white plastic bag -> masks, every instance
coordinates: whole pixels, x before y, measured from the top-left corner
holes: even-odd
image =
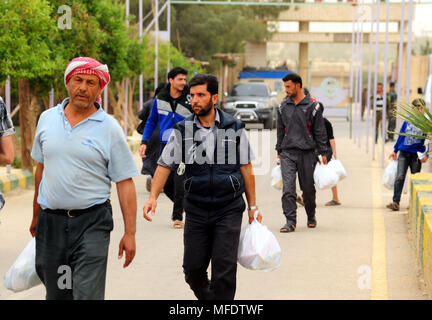
[[[332,168],[327,165],[317,163],[314,173],[314,179],[315,185],[319,190],[330,188],[337,185],[339,178],[338,174]]]
[[[280,165],[276,165],[272,170],[271,177],[272,177],[271,181],[271,185],[274,189],[278,190],[282,190],[283,188],[283,184],[281,170]]]
[[[38,276],[36,272],[35,263],[35,238],[32,238],[25,248],[8,271],[4,277],[4,284],[6,288],[15,292],[18,292],[26,290],[38,285],[42,283]]]
[[[339,180],[341,180],[347,177],[347,173],[345,169],[340,160],[336,159],[333,159],[329,161],[327,165],[334,171],[335,171],[339,178]]]
[[[243,228],[239,243],[238,256],[238,262],[244,267],[248,269],[255,270],[271,271],[280,265],[281,249],[277,240],[271,231],[264,225],[258,222],[255,215],[254,221]]]
[[[390,162],[385,169],[382,178],[382,184],[388,189],[393,190],[397,172],[397,160],[391,160]]]

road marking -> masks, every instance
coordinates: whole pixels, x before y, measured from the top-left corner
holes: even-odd
[[[384,206],[382,195],[381,174],[382,170],[377,169],[379,168],[377,161],[373,161],[372,166],[372,180],[373,202],[373,237],[372,260],[372,281],[371,300],[388,300],[388,292],[386,258],[386,236],[383,210]]]

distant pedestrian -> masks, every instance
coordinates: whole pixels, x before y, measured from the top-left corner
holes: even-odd
[[[103,89],[110,81],[108,67],[91,58],[82,57],[73,59],[67,66],[64,76],[68,97],[60,104],[43,112],[39,118],[31,156],[37,163],[35,175],[35,192],[33,204],[33,218],[30,228],[31,235],[36,238],[36,271],[46,289],[46,300],[104,300],[106,274],[110,236],[113,226],[112,208],[110,202],[111,183],[115,181],[124,223],[124,234],[120,241],[118,256],[119,260],[126,253],[125,261],[123,267],[127,267],[132,261],[135,255],[136,209],[136,195],[133,177],[139,174],[122,129],[116,120],[107,114],[97,101]],[[62,276],[68,276],[70,285],[60,286]]]
[[[327,136],[328,141],[327,142],[328,151],[326,155],[327,160],[328,162],[333,159],[337,160],[336,151],[336,145],[334,136],[333,129],[331,122],[326,118],[324,118],[325,125]],[[332,200],[331,200],[324,205],[328,206],[334,206],[341,205],[341,203],[338,197],[338,195],[337,186],[335,186],[331,188],[332,192]]]
[[[316,207],[316,192],[314,184],[313,173],[318,159],[315,152],[316,148],[321,155],[325,165],[327,162],[326,156],[327,150],[327,140],[326,131],[322,114],[322,109],[319,103],[304,94],[301,77],[294,73],[286,75],[283,79],[284,85],[287,97],[282,103],[278,110],[276,150],[280,158],[283,183],[282,203],[282,207],[286,222],[280,230],[283,233],[295,231],[297,222],[296,211],[297,207],[296,202],[297,197],[296,192],[296,173],[298,172],[300,187],[303,193],[302,195],[305,208],[308,218],[307,226],[310,228],[315,228],[317,224],[315,211]]]
[[[420,172],[422,163],[426,162],[428,158],[425,145],[425,139],[400,135],[399,136],[394,146],[394,150],[389,158],[398,161],[396,178],[394,186],[393,201],[385,207],[399,212],[401,195],[403,188],[408,167],[410,168],[412,174]],[[407,121],[404,121],[401,128],[400,133],[421,136],[425,136],[423,131]],[[411,103],[417,108],[424,114],[425,103],[423,99],[416,99]]]
[[[362,96],[361,113],[361,120],[364,121],[364,114],[366,109],[367,103],[367,98],[368,100],[367,93],[367,88],[363,88],[362,92]]]
[[[383,111],[384,98],[383,93],[383,86],[382,82],[377,84],[376,93],[376,97],[375,99],[376,103],[375,124],[375,142],[376,144],[378,140],[379,128],[380,123],[382,123]],[[375,105],[374,104],[374,96],[372,96],[371,99],[371,106]]]
[[[174,67],[168,74],[168,85],[162,88],[160,92],[154,100],[150,114],[146,124],[142,138],[142,144],[139,151],[142,158],[146,157],[146,149],[150,138],[155,128],[159,125],[161,149],[160,154],[165,147],[169,136],[173,129],[174,125],[192,114],[192,110],[190,104],[189,90],[186,84],[188,71],[180,67]],[[164,192],[173,203],[173,206],[171,218],[173,222],[173,227],[177,229],[183,228],[183,205],[184,193],[183,176],[179,175],[174,171],[172,171],[164,188]]]
[[[395,112],[397,107],[397,94],[395,90],[395,83],[391,82],[389,86],[389,91],[387,94],[387,112],[388,126],[388,130],[389,132],[387,133],[389,142],[390,141],[394,141],[394,133],[393,133],[396,127],[396,116]]]
[[[7,110],[2,98],[0,96],[0,165],[12,164],[14,159],[14,148],[12,140],[12,135],[15,134],[15,129],[9,114],[8,115]],[[0,192],[0,210],[2,209],[5,203],[4,196]]]
[[[157,199],[171,171],[175,170],[185,177],[185,203],[186,219],[184,233],[184,249],[183,268],[185,279],[199,300],[234,300],[236,288],[237,257],[242,217],[246,207],[242,195],[245,191],[248,207],[249,224],[253,221],[255,212],[259,222],[263,219],[256,206],[255,189],[255,181],[252,168],[249,144],[244,131],[244,123],[215,107],[218,100],[218,81],[214,75],[197,74],[190,81],[191,104],[195,114],[177,124],[159,160],[149,200],[143,209],[145,219],[151,221],[150,213],[154,216],[157,203]],[[208,279],[207,270],[211,260],[211,280]]]
[[[159,137],[159,126],[157,125],[152,134],[148,142],[145,154],[146,156],[142,158],[142,165],[141,174],[148,175],[146,182],[146,188],[148,192],[150,192],[151,186],[151,181],[157,166],[157,161],[160,155],[161,145],[162,147]],[[151,111],[154,100],[162,89],[168,84],[164,82],[164,83],[159,84],[155,91],[154,98],[149,99],[143,104],[143,108],[138,112],[138,118],[142,121],[139,125],[138,133],[143,134],[145,127],[147,121]]]

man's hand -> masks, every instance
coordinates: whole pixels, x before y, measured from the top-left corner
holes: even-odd
[[[125,234],[121,240],[120,242],[119,249],[118,259],[121,259],[123,256],[123,252],[126,252],[125,261],[123,268],[125,268],[131,263],[134,258],[136,251],[135,236],[131,234]]]
[[[254,219],[254,215],[256,211],[258,212],[257,217],[257,221],[261,223],[262,221],[262,216],[258,209],[248,210],[249,221],[250,225],[252,223]]]
[[[35,237],[36,231],[37,220],[37,216],[35,217],[33,217],[30,228],[29,227],[30,234],[31,232],[32,237]]]
[[[139,153],[141,157],[142,158],[146,158],[145,152],[146,152],[147,145],[146,144],[142,144],[139,149]]]
[[[322,164],[321,161],[318,160],[320,164],[328,165],[327,164],[327,159],[325,155],[320,156],[322,157]]]
[[[146,204],[143,209],[143,215],[145,219],[151,222],[152,220],[152,219],[149,214],[149,211],[153,217],[154,217],[157,204],[156,200],[149,199],[149,200]]]
[[[277,155],[276,164],[279,165],[280,165],[280,160],[281,156],[279,155]]]
[[[397,154],[394,152],[392,152],[389,157],[389,159],[396,160],[397,160]]]
[[[428,158],[429,157],[424,156],[420,161],[422,162],[420,163],[424,163],[427,162]]]

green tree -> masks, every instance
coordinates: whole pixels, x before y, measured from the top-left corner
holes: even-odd
[[[55,34],[54,25],[50,15],[51,8],[48,2],[44,0],[15,0],[13,1],[0,1],[0,82],[4,81],[5,73],[9,74],[12,80],[18,83],[19,92],[21,145],[22,166],[26,169],[30,168],[32,164],[30,155],[33,137],[30,113],[31,101],[31,93],[30,80],[40,77],[49,76],[55,67],[50,55],[49,39]]]
[[[264,19],[277,17],[281,8],[275,7],[241,6],[209,5],[174,5],[171,38],[174,44],[181,52],[188,56],[203,60],[210,60],[213,54],[218,53],[238,53],[244,51],[244,45],[246,41],[257,42],[261,42],[268,38],[271,34]]]

